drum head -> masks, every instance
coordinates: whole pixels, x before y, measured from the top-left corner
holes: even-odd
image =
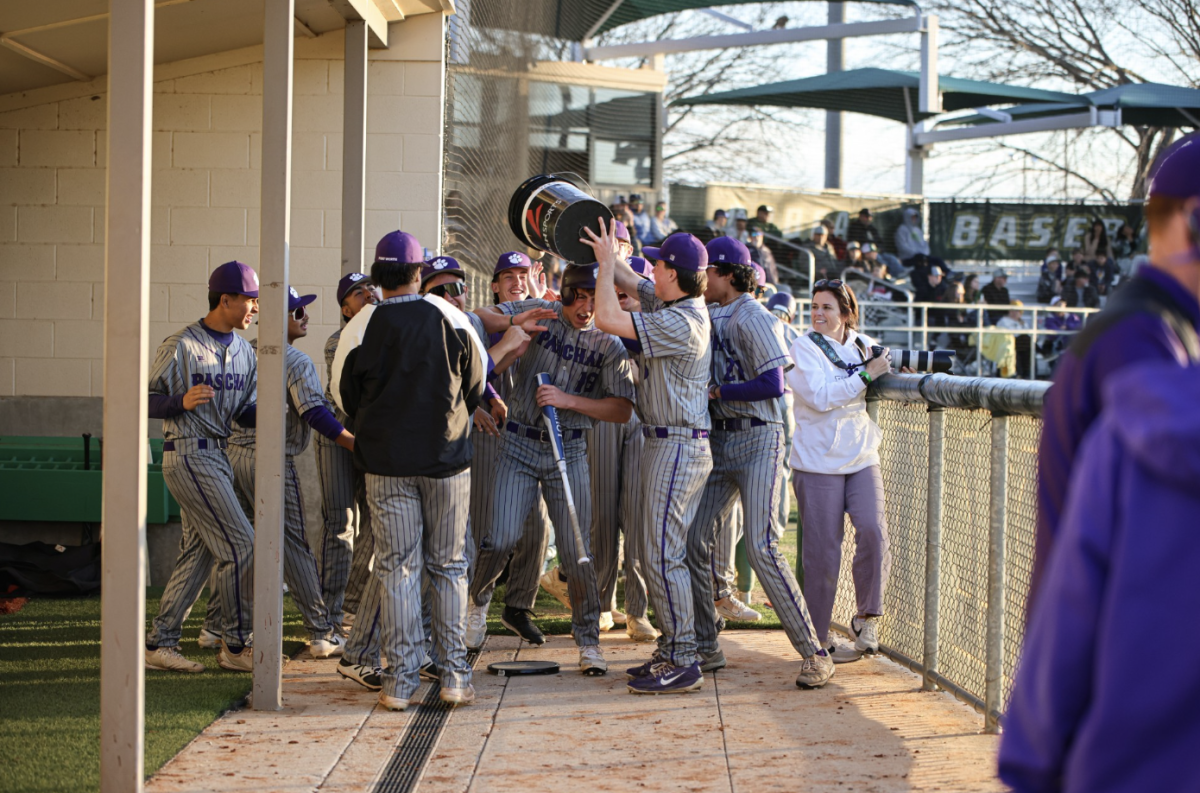
[[[520,661],[500,662],[489,664],[487,668],[489,672],[501,676],[536,675],[546,675],[559,673],[560,665],[556,662],[531,660],[529,661]]]

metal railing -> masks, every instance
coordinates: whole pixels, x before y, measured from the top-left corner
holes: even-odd
[[[1040,440],[1042,403],[1049,383],[937,375],[887,375],[871,387],[867,411],[882,429],[881,462],[892,564],[880,624],[881,652],[922,675],[924,690],[944,689],[983,712],[986,732],[997,732],[1012,685],[1025,628],[1025,605],[1032,571],[1036,510],[1037,449]],[[852,572],[854,532],[848,518],[833,626],[843,633],[856,611]]]
[[[985,360],[981,352],[985,335],[995,334],[1030,337],[1029,371],[1013,373],[1031,380],[1038,379],[1038,353],[1042,342],[1051,337],[1072,337],[1080,330],[1052,330],[1041,327],[1046,317],[1054,313],[1080,316],[1082,326],[1090,315],[1098,313],[1100,309],[1054,307],[1035,305],[1010,305],[915,302],[864,301],[859,304],[862,321],[858,331],[875,338],[887,333],[906,333],[909,347],[929,351],[931,337],[935,340],[941,335],[966,336],[975,351],[975,358],[972,362],[976,377],[986,376]],[[976,313],[974,327],[947,327],[929,323],[929,310],[964,310]],[[1024,315],[1031,315],[1031,326],[1027,328],[1005,328],[987,323],[988,312],[1006,312],[1018,310]],[[808,330],[811,298],[798,298],[796,325],[802,333]],[[881,321],[893,316],[901,317],[901,321]]]

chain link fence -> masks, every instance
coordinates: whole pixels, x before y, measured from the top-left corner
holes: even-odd
[[[880,629],[881,650],[924,676],[926,689],[945,688],[985,713],[985,728],[995,730],[1011,691],[1025,628],[1025,607],[1032,569],[1036,515],[1037,450],[1041,432],[1041,404],[1047,383],[945,376],[892,375],[874,387],[869,407],[883,432],[880,454],[884,482],[891,562]],[[852,573],[855,546],[854,529],[848,518],[833,623],[843,633],[857,612]]]

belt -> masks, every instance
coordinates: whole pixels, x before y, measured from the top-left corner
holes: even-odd
[[[218,449],[226,449],[228,444],[226,439],[186,438],[173,441],[164,441],[163,448],[163,452],[173,452],[186,453],[197,450]]]
[[[766,426],[768,422],[757,418],[741,419],[712,419],[713,430],[718,431],[736,431],[745,430],[755,427]]]
[[[647,438],[654,438],[665,439],[675,435],[680,435],[694,439],[708,439],[710,434],[709,430],[658,426],[660,427],[642,426],[642,434]]]
[[[551,441],[550,434],[548,430],[530,427],[510,421],[505,424],[505,429],[510,432],[519,436],[546,443]],[[583,437],[585,431],[581,429],[575,429],[571,430],[563,430],[562,434],[564,442],[578,439]]]

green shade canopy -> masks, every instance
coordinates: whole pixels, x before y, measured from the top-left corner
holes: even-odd
[[[676,100],[673,105],[723,104],[728,105],[769,105],[785,107],[804,107],[862,113],[904,122],[909,121],[908,109],[911,105],[913,121],[918,121],[934,115],[918,112],[919,73],[872,68],[863,68]],[[975,107],[1023,102],[1079,102],[1079,97],[1067,93],[941,76],[939,86],[945,111]]]
[[[600,0],[511,0],[510,4],[489,4],[471,10],[471,23],[482,27],[516,31],[548,36],[569,41],[579,41],[590,33],[595,36],[621,26],[659,15],[705,8],[752,4],[755,0]],[[865,0],[865,2],[893,5],[916,6],[915,0]]]
[[[1063,103],[1021,105],[1003,110],[1015,120],[1043,118],[1085,112],[1093,105],[1101,109],[1120,109],[1122,124],[1157,126],[1200,126],[1200,90],[1184,87],[1153,83],[1134,83],[1081,94],[1074,101]],[[946,120],[938,126],[951,125],[972,126],[998,122],[981,114]]]

